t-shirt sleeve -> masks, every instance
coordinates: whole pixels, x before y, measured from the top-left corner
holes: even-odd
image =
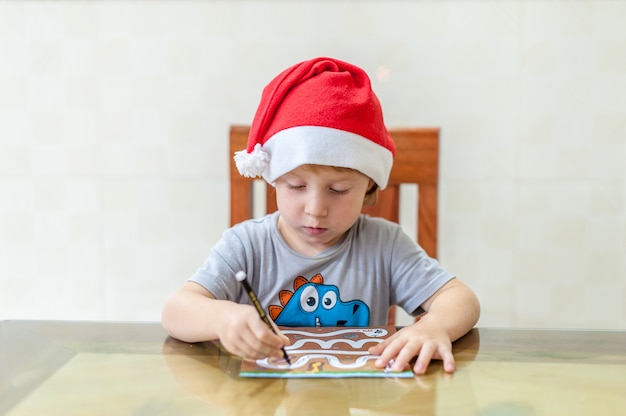
[[[416,314],[422,311],[418,308],[431,296],[455,275],[444,269],[437,260],[431,257],[410,237],[398,228],[392,251],[392,276],[391,289],[392,303],[399,305],[410,314]]]
[[[239,270],[246,270],[245,264],[246,256],[246,246],[238,234],[237,230],[231,228],[225,231],[222,237],[211,250],[209,255],[206,259],[203,264],[188,280],[199,284],[209,291],[218,299],[225,300],[238,301],[242,293],[240,285],[234,276]]]

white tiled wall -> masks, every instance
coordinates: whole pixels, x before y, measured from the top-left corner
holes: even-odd
[[[363,66],[371,75],[389,126],[439,126],[442,130],[440,245],[440,261],[478,291],[483,307],[481,326],[626,328],[626,24],[626,2],[616,1],[321,1],[0,1],[0,319],[59,319],[158,320],[163,300],[197,268],[228,223],[227,134],[230,123],[250,123],[263,86],[284,67],[313,56],[330,55]]]

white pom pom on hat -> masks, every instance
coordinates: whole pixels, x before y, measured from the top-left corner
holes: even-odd
[[[395,145],[385,126],[379,101],[372,89],[370,80],[364,70],[352,64],[331,58],[321,57],[302,62],[283,71],[264,88],[260,103],[251,126],[246,149],[235,153],[235,163],[241,175],[249,177],[262,177],[271,184],[282,175],[304,164],[315,164],[351,168],[360,171],[375,181],[382,190],[386,187],[395,153]]]

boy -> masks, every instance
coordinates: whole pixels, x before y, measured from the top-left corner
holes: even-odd
[[[414,313],[427,312],[419,321],[402,329],[386,341],[370,349],[370,353],[380,355],[376,365],[383,368],[393,359],[392,370],[401,370],[417,355],[413,371],[423,375],[432,359],[442,359],[445,372],[455,371],[451,343],[471,329],[479,318],[479,303],[472,291],[430,257],[394,223],[360,214],[363,205],[375,203],[377,189],[385,189],[393,161],[395,146],[384,124],[381,107],[365,71],[351,64],[331,58],[317,58],[297,64],[285,70],[266,86],[251,127],[247,148],[235,154],[235,158],[240,174],[251,177],[261,176],[275,187],[278,211],[263,218],[246,221],[226,231],[203,265],[167,302],[163,311],[162,324],[171,336],[189,342],[218,339],[227,350],[246,359],[257,359],[270,356],[282,358],[282,348],[290,342],[285,336],[274,334],[262,321],[234,276],[240,270],[245,272],[261,303],[277,326],[373,326],[386,324],[387,309],[394,304]]]

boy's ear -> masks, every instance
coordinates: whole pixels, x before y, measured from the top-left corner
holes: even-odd
[[[370,179],[370,186],[365,195],[363,203],[364,206],[371,206],[375,205],[377,201],[378,190],[378,185]]]

